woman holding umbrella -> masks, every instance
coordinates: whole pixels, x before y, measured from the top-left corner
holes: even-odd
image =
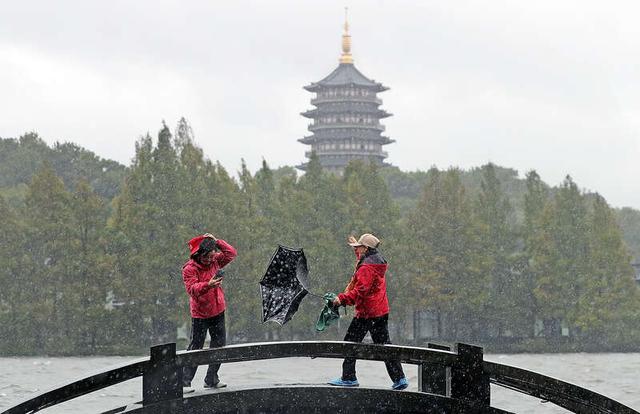
[[[355,315],[345,335],[344,341],[353,342],[362,342],[368,331],[375,344],[391,344],[388,328],[388,322],[389,306],[387,297],[385,276],[388,264],[378,250],[380,240],[372,234],[364,234],[357,241],[353,236],[349,236],[349,244],[354,250],[357,260],[356,268],[351,280],[345,291],[334,300],[334,305],[355,306]],[[343,363],[343,369],[342,376],[328,382],[330,385],[341,386],[359,386],[356,375],[356,358],[346,358]],[[387,371],[393,383],[391,389],[400,390],[408,388],[408,382],[399,361],[385,361]]]

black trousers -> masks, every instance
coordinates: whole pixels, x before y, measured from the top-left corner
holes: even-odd
[[[360,318],[354,317],[349,327],[345,336],[344,341],[353,342],[361,342],[369,331],[372,339],[375,344],[391,344],[388,328],[388,314],[374,318]],[[405,376],[400,362],[396,360],[394,361],[385,361],[387,371],[392,381],[396,382]],[[342,380],[356,380],[356,358],[346,358],[343,363],[343,367]]]
[[[225,317],[223,311],[222,313],[211,318],[202,319],[200,318],[192,318],[191,340],[187,350],[203,349],[207,331],[208,331],[211,338],[209,348],[225,346],[226,342]],[[205,379],[205,383],[209,385],[214,385],[219,382],[218,371],[220,367],[219,363],[209,364]],[[190,386],[193,378],[197,370],[197,366],[183,367],[183,386]]]

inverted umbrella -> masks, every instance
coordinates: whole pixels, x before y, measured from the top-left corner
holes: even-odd
[[[308,271],[306,258],[302,249],[293,249],[279,245],[272,257],[260,284],[263,308],[263,322],[274,321],[282,325],[289,321],[297,310],[302,300],[308,293]]]

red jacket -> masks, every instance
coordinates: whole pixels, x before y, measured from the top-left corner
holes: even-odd
[[[211,287],[208,284],[209,280],[214,277],[217,271],[224,266],[232,261],[237,255],[236,249],[223,240],[217,238],[217,245],[221,251],[214,255],[214,260],[210,266],[205,267],[191,259],[183,265],[182,274],[185,288],[190,297],[190,309],[192,318],[210,318],[220,314],[225,310],[225,305],[224,292],[221,286]]]
[[[352,289],[338,295],[340,302],[345,305],[355,305],[355,316],[359,318],[373,318],[385,315],[389,313],[389,305],[386,290],[386,284],[385,275],[388,265],[381,255],[375,253],[364,258],[362,262],[357,268],[350,285]]]

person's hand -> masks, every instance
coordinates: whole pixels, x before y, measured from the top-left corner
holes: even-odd
[[[206,233],[202,236],[209,238],[211,238],[215,241],[217,241],[217,238],[210,233]]]
[[[214,287],[219,286],[222,281],[222,277],[212,277],[208,283],[208,284],[210,287]]]
[[[336,306],[340,306],[341,304],[340,298],[336,297],[333,302],[333,305]]]
[[[353,243],[357,243],[357,239],[353,236],[349,236],[348,239],[348,243],[353,244]]]

